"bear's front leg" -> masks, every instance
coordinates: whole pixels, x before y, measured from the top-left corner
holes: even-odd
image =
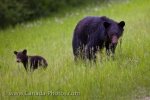
[[[117,43],[116,45],[114,44],[112,44],[108,42],[105,43],[106,51],[107,56],[109,56],[113,58],[114,60],[115,51]]]
[[[108,42],[105,43],[106,51],[107,56],[110,56],[111,52],[110,47],[110,43]]]
[[[110,50],[111,50],[113,57],[115,53],[115,51],[117,44],[110,44]]]
[[[23,63],[23,65],[26,71],[27,71],[27,67],[28,67],[27,63]]]
[[[107,55],[112,57],[114,60],[115,51],[117,44],[109,44],[109,48],[106,48]]]
[[[115,53],[115,51],[117,44],[113,44],[108,42],[105,43],[106,51],[106,53],[109,57],[112,52],[113,56]]]

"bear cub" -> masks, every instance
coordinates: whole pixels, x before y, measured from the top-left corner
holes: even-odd
[[[29,69],[29,65],[30,67],[30,71],[33,70],[33,71],[39,67],[41,67],[46,68],[48,65],[47,61],[42,57],[40,56],[29,56],[27,55],[27,51],[25,48],[24,50],[19,52],[15,51],[14,52],[15,56],[16,55],[17,62],[20,63],[20,61],[23,65],[26,71]]]

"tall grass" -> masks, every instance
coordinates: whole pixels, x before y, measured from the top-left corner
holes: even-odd
[[[72,10],[72,12],[67,13],[64,15],[59,15],[45,19],[40,20],[26,24],[18,25],[14,28],[10,28],[6,30],[0,32],[0,94],[1,100],[12,99],[20,99],[24,100],[29,99],[60,99],[67,100],[65,99],[73,100],[71,99],[88,100],[135,100],[150,95],[150,37],[150,27],[150,13],[150,0],[130,0],[122,2],[118,3],[114,2],[108,4],[83,7],[81,8]],[[124,20],[126,23],[125,30],[123,38],[122,48],[117,47],[116,55],[115,60],[108,60],[105,54],[105,50],[102,54],[98,54],[97,64],[90,63],[86,63],[82,62],[76,63],[73,61],[73,57],[71,44],[73,32],[74,27],[80,19],[88,15],[97,16],[105,15],[109,17],[118,21]],[[15,56],[13,53],[14,50],[22,50],[27,49],[29,55],[34,55],[38,54],[46,58],[49,65],[47,70],[37,69],[34,73],[26,72],[22,65],[15,62]],[[77,92],[76,96],[65,96],[54,94],[57,92],[61,92],[66,93],[70,92],[74,93]],[[33,92],[32,96],[10,96],[19,93],[29,93]],[[52,95],[47,93],[45,96],[37,96],[36,92],[45,93],[43,92],[49,93],[56,92]]]

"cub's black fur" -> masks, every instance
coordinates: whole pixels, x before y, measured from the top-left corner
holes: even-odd
[[[30,66],[30,70],[34,70],[38,68],[39,67],[41,67],[46,68],[48,65],[47,61],[42,57],[40,56],[29,56],[27,55],[27,51],[25,48],[24,50],[20,52],[14,51],[14,53],[16,56],[17,62],[20,63],[20,61],[23,65],[26,71],[27,71],[29,66]]]

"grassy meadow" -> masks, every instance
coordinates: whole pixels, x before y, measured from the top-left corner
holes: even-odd
[[[55,16],[42,19],[24,24],[17,25],[15,28],[9,28],[5,30],[0,30],[0,99],[3,100],[11,99],[14,100],[23,100],[34,99],[39,100],[43,99],[52,100],[108,100],[143,100],[145,98],[150,96],[150,0],[126,0],[121,2],[113,2],[82,7],[74,9],[71,9],[64,13],[55,15]],[[81,61],[77,63],[74,62],[72,50],[72,41],[73,31],[76,25],[79,20],[86,16],[103,16],[103,15],[107,16],[119,22],[119,21],[124,20],[126,23],[124,34],[122,38],[122,47],[117,46],[115,60],[108,60],[104,50],[101,55],[100,53],[97,54],[98,58],[96,64],[87,62],[86,63]],[[36,70],[32,73],[26,72],[22,64],[16,63],[16,59],[13,50],[20,51],[24,49],[28,49],[28,55],[40,55],[46,58],[48,62],[47,70],[40,69]]]

